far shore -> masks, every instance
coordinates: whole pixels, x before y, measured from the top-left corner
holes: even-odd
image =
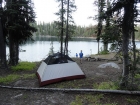
[[[41,35],[38,37],[49,37],[47,38],[53,37],[57,37],[57,36],[45,35]],[[96,39],[96,37],[71,37],[74,38],[85,38]],[[33,37],[37,37],[35,34]]]
[[[79,37],[71,37],[74,38],[82,38],[80,39],[84,38],[96,40],[97,37],[81,37],[77,36]],[[49,37],[47,38],[53,37],[57,37],[57,36],[45,35],[41,35],[38,37]],[[135,39],[135,42],[140,42],[140,40],[139,39]],[[35,34],[33,37],[37,37]],[[102,40],[101,38],[100,40]],[[130,40],[131,40],[131,39],[130,38]]]

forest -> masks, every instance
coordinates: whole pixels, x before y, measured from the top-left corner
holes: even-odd
[[[32,24],[35,28],[36,26],[37,32],[34,32],[33,35],[38,36],[49,36],[47,35],[52,36],[57,36],[57,29],[55,28],[55,24],[54,22],[50,23],[40,22],[38,24],[36,23]],[[73,37],[97,37],[96,31],[97,29],[97,25],[90,25],[88,26],[75,26],[74,32],[72,36]],[[140,25],[138,25],[134,28],[138,31],[135,32],[135,36],[136,40],[140,40]]]
[[[34,33],[34,35],[39,36],[44,36],[48,35],[53,36],[57,36],[57,29],[55,28],[56,24],[54,22],[52,23],[46,23],[42,22],[44,23],[39,22],[39,24],[35,24],[33,25],[37,28],[37,32]],[[92,26],[92,25],[87,27],[85,26],[75,26],[74,32],[72,36],[75,37],[95,37],[96,36],[95,31],[95,30],[97,26]]]

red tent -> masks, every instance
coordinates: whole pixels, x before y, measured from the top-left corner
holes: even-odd
[[[48,58],[43,61],[42,62],[40,66],[37,71],[37,75],[39,79],[40,86],[48,85],[49,84],[58,82],[66,80],[70,80],[77,79],[85,78],[85,76],[83,72],[77,64],[77,63],[72,60],[72,59],[67,56],[65,56],[65,60],[64,58],[62,62],[62,58],[60,63],[60,56],[59,56],[56,54],[52,55],[54,56],[49,56]]]

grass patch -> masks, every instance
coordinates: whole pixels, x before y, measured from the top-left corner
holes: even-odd
[[[72,80],[68,81],[62,81],[56,84],[54,84],[51,86],[58,88],[78,88],[82,85],[77,81],[79,80]]]
[[[0,77],[0,83],[7,84],[15,81],[21,79],[34,78],[36,77],[35,73],[31,74],[26,74],[22,75],[16,74],[11,74],[7,76],[3,77]]]
[[[2,83],[6,84],[14,81],[20,78],[20,75],[15,74],[11,74],[5,77],[0,77],[0,83]]]
[[[105,99],[104,95],[102,94],[95,95],[89,94],[85,94],[87,95],[78,95],[76,96],[74,101],[69,104],[72,105],[117,105],[117,103],[111,103],[111,102]],[[104,100],[106,100],[104,103],[101,102]]]
[[[117,83],[111,82],[103,82],[99,84],[97,84],[97,83],[93,85],[94,88],[99,89],[106,89],[115,90],[119,89],[119,87]]]
[[[95,105],[99,105],[100,103],[100,99],[104,98],[103,97],[103,94],[97,95],[93,95],[89,94],[87,95],[77,95],[75,99],[70,105],[87,105],[85,104],[90,105],[88,104]]]
[[[136,74],[135,77],[136,79],[140,79],[140,74]]]
[[[20,62],[18,65],[14,66],[13,66],[10,68],[14,71],[23,71],[21,70],[26,71],[33,70],[36,66],[36,64],[32,62]]]
[[[79,89],[84,87],[91,88],[92,88],[91,84],[94,82],[90,82],[94,80],[94,78],[89,78],[91,79],[86,78],[84,79],[78,79],[66,81],[62,81],[55,84],[48,85],[47,87],[52,88],[52,87],[61,88],[74,88]]]
[[[138,103],[138,100],[134,99],[131,99],[129,98],[125,100],[131,105],[138,105],[139,101]]]
[[[7,84],[15,81],[21,79],[35,78],[36,77],[35,73],[29,74],[21,74],[23,75],[16,73],[18,74],[15,73],[13,74],[12,74],[5,76],[0,76],[0,83]],[[16,72],[17,71],[29,71],[33,70],[36,66],[36,63],[30,62],[20,62],[19,64],[15,66],[11,66],[11,69]]]
[[[103,104],[106,105],[119,105],[116,103],[106,103],[108,104]]]
[[[23,79],[31,78],[35,78],[36,76],[36,74],[34,73],[32,74],[25,74],[23,75]]]

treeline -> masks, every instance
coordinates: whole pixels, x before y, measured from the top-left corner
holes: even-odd
[[[37,24],[36,22],[34,25],[38,30],[38,31],[34,33],[34,35],[39,36],[44,36],[48,35],[53,36],[57,36],[58,34],[56,27],[56,24],[54,22],[50,23],[41,22]],[[73,35],[71,36],[76,37],[96,37],[95,30],[96,30],[96,26],[87,26],[89,27],[81,26],[75,26],[75,30],[73,31],[75,31]]]
[[[54,22],[50,23],[41,22],[37,24],[38,23],[36,23],[32,25],[38,29],[38,31],[33,34],[36,36],[44,36],[48,35],[53,36],[57,36],[57,32],[55,23]],[[75,26],[75,34],[74,32],[73,37],[96,37],[96,33],[97,27],[96,25],[93,26],[91,25],[87,27],[85,26]],[[140,40],[140,25],[139,25],[134,29],[138,30],[135,32],[135,38],[139,40]]]

